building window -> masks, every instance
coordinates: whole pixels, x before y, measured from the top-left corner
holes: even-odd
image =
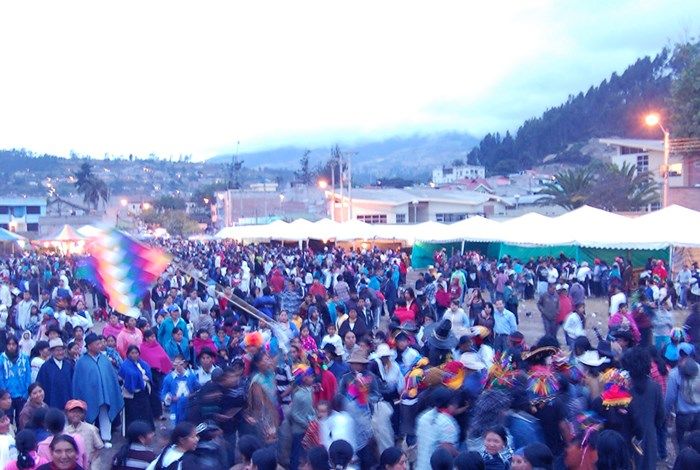
[[[633,154],[642,153],[644,149],[633,147],[620,146],[620,154],[623,155]]]
[[[650,211],[656,211],[661,209],[661,204],[660,202],[651,203],[649,207]]]
[[[406,222],[406,214],[404,213],[400,213],[402,214],[396,214],[396,223],[399,224],[405,224]]]
[[[9,214],[9,206],[5,205],[0,205],[0,214]]]
[[[39,224],[37,223],[27,223],[27,231],[30,232],[38,232],[39,230]]]
[[[637,173],[649,172],[649,156],[647,155],[638,155],[637,158],[637,162],[636,167]]]
[[[37,215],[40,214],[40,206],[27,206],[26,211],[27,214]]]
[[[448,223],[455,222],[463,220],[467,218],[467,213],[436,213],[436,221],[439,222]]]
[[[383,214],[375,214],[373,215],[358,215],[356,219],[369,224],[387,224],[387,215]]]
[[[682,176],[683,163],[676,163],[674,164],[669,165],[669,177],[675,177]]]

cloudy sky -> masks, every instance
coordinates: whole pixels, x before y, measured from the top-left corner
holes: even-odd
[[[243,1],[2,2],[0,11],[0,148],[20,147],[67,156],[70,150],[95,156],[157,153],[161,156],[190,154],[199,159],[234,150],[239,140],[241,152],[292,144],[307,146],[363,140],[420,132],[459,130],[480,136],[489,131],[517,128],[518,124],[624,68],[638,57],[658,52],[663,46],[696,35],[700,29],[700,3],[696,0],[661,1],[635,0],[586,1],[560,0],[496,1],[270,1]]]

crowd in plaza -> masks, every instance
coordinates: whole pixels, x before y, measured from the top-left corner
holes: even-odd
[[[634,266],[624,257],[579,263],[564,256],[524,260],[509,258],[490,260],[475,252],[451,253],[437,250],[427,271],[414,271],[406,251],[386,249],[342,249],[331,244],[309,247],[170,240],[160,244],[175,260],[131,312],[113,312],[100,288],[79,277],[75,256],[32,252],[2,257],[0,276],[0,469],[87,469],[91,468],[136,469],[409,469],[655,469],[660,462],[677,469],[700,469],[700,378],[696,352],[700,346],[700,268],[689,264],[673,273],[663,260],[649,259],[646,266]],[[585,308],[594,297],[610,304],[608,313],[591,319]],[[541,322],[539,337],[529,345],[520,326]],[[156,447],[156,435],[169,430],[169,445]],[[522,311],[524,301],[532,301],[540,315]]]

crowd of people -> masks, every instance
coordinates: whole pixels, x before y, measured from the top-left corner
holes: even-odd
[[[557,258],[489,260],[477,253],[435,253],[433,263],[424,273],[411,273],[410,256],[402,250],[349,249],[324,244],[313,248],[174,240],[161,243],[176,259],[131,312],[113,312],[99,287],[77,277],[76,257],[33,253],[5,257],[0,271],[0,468],[73,470],[90,468],[139,469],[373,469],[654,469],[660,461],[679,469],[700,468],[700,379],[696,353],[700,340],[700,272],[696,266],[684,266],[674,276],[662,260],[651,260],[635,272],[628,259],[577,261],[562,256]],[[520,305],[532,299],[539,313],[542,334],[530,346],[519,326],[538,321]],[[585,304],[595,297],[609,301],[609,315],[588,318]],[[107,458],[115,434],[124,433],[127,442]],[[166,448],[157,448],[157,433],[172,429]]]

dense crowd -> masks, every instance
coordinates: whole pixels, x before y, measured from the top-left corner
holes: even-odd
[[[406,251],[345,249],[330,245],[307,248],[215,242],[163,241],[175,260],[132,312],[113,312],[99,287],[78,278],[75,257],[33,253],[5,257],[0,272],[0,468],[69,470],[93,468],[136,469],[375,469],[654,469],[660,461],[679,469],[700,468],[700,379],[696,353],[700,340],[700,272],[697,266],[684,266],[673,276],[661,259],[635,268],[623,258],[578,263],[562,255],[557,258],[489,260],[477,253],[436,252],[426,273],[413,273]],[[519,326],[538,321],[520,305],[531,298],[540,312],[542,336],[529,346]],[[609,313],[593,319],[586,314],[586,303],[596,296],[609,302]],[[169,443],[163,450],[154,447],[157,432],[172,427]],[[127,442],[111,457],[113,433],[124,433]]]

